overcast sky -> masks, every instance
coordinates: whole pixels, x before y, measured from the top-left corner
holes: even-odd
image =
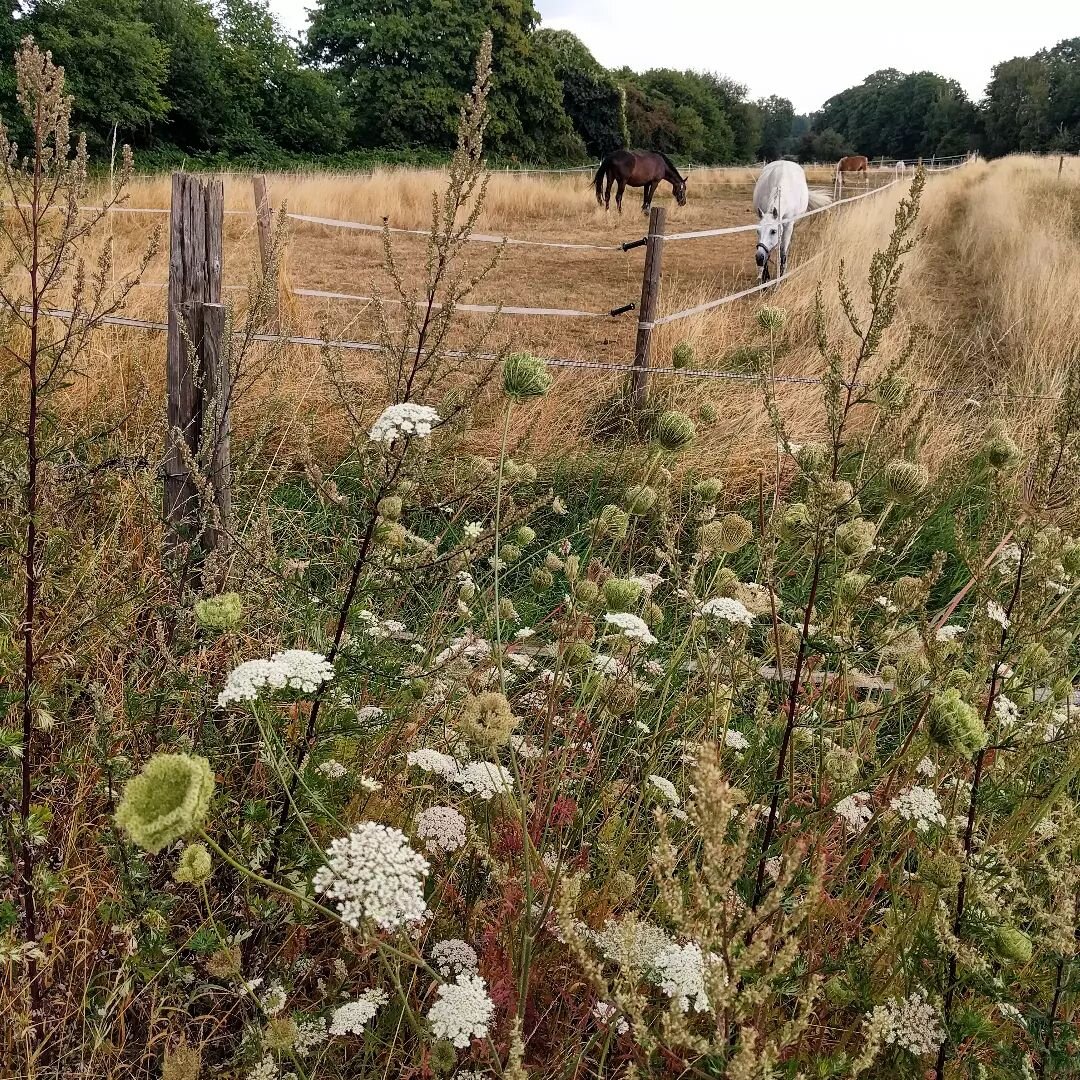
[[[1079,5],[1068,0],[912,0],[886,5],[877,0],[847,0],[818,7],[805,0],[535,0],[545,26],[573,30],[605,66],[690,68],[716,71],[748,85],[752,98],[774,93],[791,99],[800,113],[816,110],[827,98],[881,68],[894,67],[904,71],[930,70],[959,81],[973,99],[981,98],[994,63],[1033,52],[1080,33]],[[303,30],[312,0],[269,0],[285,27],[294,32]]]

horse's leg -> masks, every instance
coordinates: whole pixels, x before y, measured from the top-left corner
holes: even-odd
[[[615,180],[615,174],[613,171],[608,174],[605,195],[605,210],[609,211],[610,207],[611,190]]]
[[[653,194],[657,185],[652,182],[648,182],[644,185],[643,194],[643,202],[642,211],[647,214],[650,211]]]
[[[778,277],[782,277],[786,273],[788,257],[788,253],[793,234],[793,223],[789,223],[783,228],[779,252],[779,262]]]
[[[616,200],[618,212],[622,214],[622,204],[626,183],[622,178],[619,178],[617,185]]]

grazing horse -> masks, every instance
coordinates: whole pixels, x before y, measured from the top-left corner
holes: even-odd
[[[682,177],[673,163],[663,154],[658,152],[618,150],[604,157],[595,175],[594,183],[597,202],[609,210],[612,185],[617,184],[616,201],[618,212],[622,213],[622,200],[626,185],[644,188],[643,212],[648,214],[656,187],[663,181],[671,183],[676,202],[681,206],[686,205],[686,178]],[[606,178],[606,190],[602,189]]]
[[[898,178],[902,178],[906,175],[907,167],[904,160],[898,160],[894,167],[894,172]]]
[[[772,251],[779,246],[779,263],[778,276],[782,276],[786,270],[795,219],[809,208],[818,209],[833,201],[829,195],[817,192],[810,193],[803,168],[792,161],[778,160],[767,165],[755,185],[753,203],[760,220],[755,258],[761,283],[769,281],[769,261]]]
[[[841,158],[837,165],[836,174],[836,182],[838,187],[842,187],[844,173],[864,174],[865,186],[869,187],[869,163],[867,157],[860,155],[850,155]]]

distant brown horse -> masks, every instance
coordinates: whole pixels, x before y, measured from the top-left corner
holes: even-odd
[[[648,214],[656,187],[663,181],[670,182],[677,202],[681,206],[686,205],[686,179],[682,177],[673,163],[661,152],[618,150],[604,157],[595,175],[594,183],[597,202],[609,210],[612,185],[617,184],[616,201],[618,212],[622,213],[622,200],[626,185],[644,188],[643,212]]]
[[[855,155],[850,155],[841,158],[837,165],[836,178],[838,185],[842,185],[843,179],[842,173],[862,173],[867,187],[869,186],[869,164],[867,156]]]

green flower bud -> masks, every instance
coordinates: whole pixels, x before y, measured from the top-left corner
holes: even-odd
[[[1069,577],[1075,577],[1080,575],[1080,543],[1072,542],[1068,542],[1063,546],[1060,557],[1062,565]]]
[[[687,448],[695,437],[694,425],[688,416],[678,411],[671,410],[661,413],[654,426],[653,433],[655,439],[664,450],[673,453],[679,452]]]
[[[883,411],[893,413],[901,411],[909,400],[911,393],[911,382],[895,373],[884,377],[874,388],[871,393],[871,397]]]
[[[382,519],[377,522],[374,533],[375,542],[384,547],[396,550],[401,548],[405,542],[406,532],[403,526],[398,523]]]
[[[587,606],[590,606],[595,603],[599,595],[599,586],[594,582],[588,579],[582,579],[575,582],[573,589],[573,593],[577,601]]]
[[[499,558],[509,566],[517,562],[521,557],[522,553],[520,547],[513,543],[504,543],[499,546]]]
[[[923,683],[930,670],[929,662],[921,652],[912,652],[898,656],[895,663],[895,669],[894,680],[897,688],[904,692],[918,689]]]
[[[988,462],[992,468],[1002,471],[1013,471],[1018,468],[1022,461],[1022,454],[1018,445],[1011,437],[1003,425],[999,422],[995,422],[991,427],[988,438],[984,446],[984,452]]]
[[[971,673],[961,668],[953,667],[946,673],[945,682],[946,690],[956,690],[962,695],[966,695],[970,693],[972,685],[972,677]]]
[[[545,555],[544,562],[544,567],[553,573],[561,572],[565,567],[565,563],[554,552],[550,552]]]
[[[503,390],[512,398],[520,402],[530,398],[542,396],[548,392],[551,387],[553,380],[543,359],[524,352],[509,354],[503,362]]]
[[[588,643],[580,639],[568,642],[564,648],[563,656],[565,664],[569,667],[578,667],[590,661],[592,657],[592,649]]]
[[[643,609],[642,616],[647,625],[654,630],[663,624],[664,618],[664,613],[662,608],[655,602],[649,601]]]
[[[676,369],[684,369],[692,366],[695,358],[693,346],[687,341],[682,341],[677,344],[673,350],[672,355],[672,366]]]
[[[601,510],[596,520],[596,528],[599,536],[617,540],[625,539],[629,528],[630,518],[628,513],[615,504],[607,504]]]
[[[509,621],[517,618],[517,613],[512,600],[504,596],[499,603],[499,616],[502,621]]]
[[[417,678],[411,681],[407,689],[409,696],[416,701],[422,700],[426,695],[428,691],[428,684],[426,680]]]
[[[860,558],[866,555],[872,547],[876,534],[876,529],[873,522],[861,518],[857,518],[839,525],[836,530],[835,537],[837,549],[844,555],[851,558]]]
[[[565,574],[566,578],[571,581],[575,580],[578,576],[580,572],[580,557],[574,554],[567,556],[564,566]]]
[[[457,1054],[453,1044],[449,1040],[441,1039],[434,1043],[431,1050],[429,1061],[434,1072],[440,1075],[448,1075],[454,1068],[457,1062]]]
[[[380,516],[389,521],[398,521],[401,516],[403,508],[403,502],[401,498],[397,496],[386,496],[378,502],[377,510]]]
[[[703,423],[710,424],[714,423],[717,419],[718,415],[716,408],[710,403],[706,402],[699,407],[698,416]]]
[[[959,859],[945,854],[940,854],[924,858],[919,862],[918,871],[920,878],[943,889],[955,888],[962,878],[962,865]]]
[[[782,538],[791,541],[802,540],[812,527],[812,520],[808,507],[803,503],[793,503],[785,508],[780,520],[779,531]]]
[[[534,569],[531,575],[530,581],[533,591],[538,594],[542,594],[551,588],[554,583],[554,576],[551,570],[546,566],[542,566]]]
[[[775,307],[768,306],[760,308],[757,312],[757,320],[760,327],[765,331],[771,333],[777,333],[781,331],[786,319],[786,313],[781,309]]]
[[[140,773],[127,782],[115,818],[117,826],[135,843],[153,855],[173,841],[191,834],[201,826],[207,815],[214,787],[214,777],[209,763],[204,757],[179,753],[154,755],[144,766]]]
[[[657,502],[657,493],[654,488],[643,484],[629,486],[623,497],[623,507],[631,515],[643,515],[648,513]]]
[[[481,748],[494,750],[507,745],[521,722],[513,715],[509,702],[503,694],[495,691],[468,698],[456,725],[465,737]]]
[[[1029,962],[1033,952],[1033,946],[1031,938],[1025,933],[1017,928],[1008,926],[1000,926],[992,933],[991,944],[996,955],[1002,960],[1014,965],[1020,966]]]
[[[850,791],[859,777],[859,757],[853,750],[839,747],[835,747],[826,752],[823,761],[824,773],[840,791]]]
[[[1018,667],[1024,671],[1036,676],[1043,676],[1050,670],[1053,660],[1049,650],[1039,642],[1033,642],[1024,647],[1020,654]]]
[[[720,522],[719,546],[722,551],[729,554],[736,553],[749,543],[753,535],[752,525],[747,519],[736,513],[729,513],[722,518]]]
[[[633,580],[612,577],[607,579],[602,586],[605,603],[609,611],[616,612],[628,612],[640,599],[642,592],[641,584]]]
[[[835,975],[826,981],[823,988],[824,996],[831,1004],[842,1007],[849,1005],[856,1000],[857,995],[849,980],[840,975]]]
[[[797,462],[804,471],[812,475],[822,472],[827,466],[830,460],[830,452],[824,444],[813,442],[802,445],[794,455]]]
[[[856,572],[850,572],[843,575],[836,584],[836,598],[844,607],[852,607],[856,604],[871,581],[870,575]]]
[[[237,629],[241,625],[243,612],[241,597],[233,591],[196,601],[194,608],[195,619],[202,628],[218,632],[225,632]]]
[[[181,854],[177,867],[173,875],[175,882],[189,882],[196,885],[201,885],[209,878],[212,868],[211,857],[206,847],[202,843],[187,844]]]
[[[476,596],[477,590],[474,582],[470,580],[464,582],[459,586],[458,593],[458,597],[466,603],[470,603]]]
[[[918,464],[902,461],[894,461],[886,466],[883,475],[885,496],[889,501],[897,503],[907,503],[918,497],[926,489],[927,477],[925,470]]]
[[[514,533],[514,541],[522,548],[528,547],[536,538],[536,531],[527,525],[520,525]]]
[[[987,736],[982,719],[977,710],[965,701],[958,689],[950,689],[934,696],[930,703],[928,714],[928,727],[931,738],[940,746],[964,757],[970,757],[986,745]]]
[[[268,1050],[279,1052],[285,1052],[291,1050],[296,1043],[299,1033],[299,1028],[295,1021],[287,1017],[272,1017],[263,1031],[263,1045]]]
[[[704,502],[711,505],[716,503],[723,494],[723,482],[718,478],[713,477],[703,479],[696,484],[693,489],[696,496]]]
[[[911,610],[925,603],[928,593],[926,583],[920,578],[907,575],[901,577],[893,584],[891,592],[893,601],[903,610]]]

